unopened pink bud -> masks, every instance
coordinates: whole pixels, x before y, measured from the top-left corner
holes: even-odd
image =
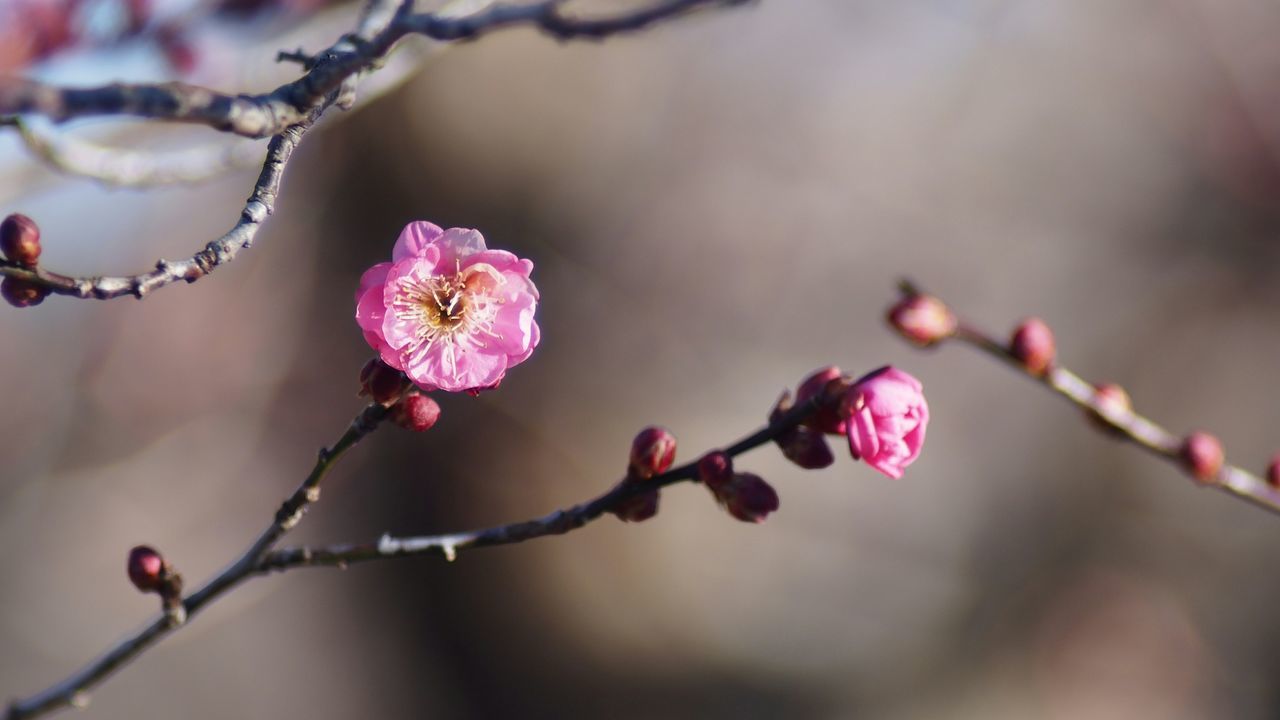
[[[887,314],[887,320],[904,338],[922,347],[928,347],[955,333],[958,323],[956,317],[943,302],[932,296],[920,294],[906,296],[890,308]]]
[[[816,411],[805,420],[805,425],[821,432],[832,434],[844,434],[846,425],[844,418],[840,415],[837,406],[839,397],[848,381],[837,366],[828,366],[814,372],[804,379],[797,389],[796,404],[802,405],[817,398],[821,405]]]
[[[1010,345],[1010,352],[1032,375],[1043,376],[1053,364],[1056,352],[1055,340],[1049,326],[1037,317],[1023,320],[1013,334]]]
[[[776,491],[765,481],[757,475],[749,473],[735,473],[729,482],[713,490],[714,496],[734,518],[746,522],[762,523],[767,515],[779,509],[780,501]]]
[[[697,469],[698,479],[714,491],[732,480],[733,474],[732,460],[726,453],[719,451],[712,451],[703,456],[697,463]]]
[[[1268,483],[1274,487],[1280,488],[1280,454],[1276,454],[1272,459],[1267,468],[1266,477]]]
[[[399,397],[409,383],[403,373],[391,367],[377,357],[369,360],[361,370],[359,379],[361,386],[360,396],[368,396],[375,402],[385,404]]]
[[[1132,403],[1128,393],[1120,386],[1109,382],[1096,386],[1093,397],[1094,406],[1086,411],[1088,418],[1101,429],[1112,433],[1123,434],[1113,421],[1122,421],[1132,413]]]
[[[159,592],[164,585],[166,573],[165,560],[156,550],[148,546],[136,546],[130,552],[127,565],[128,577],[138,590],[145,593]]]
[[[780,432],[775,441],[787,459],[805,469],[819,469],[827,467],[834,462],[834,456],[821,432],[801,424]],[[777,423],[792,407],[789,393],[783,393],[768,417],[771,424]]]
[[[850,453],[855,460],[861,460],[880,472],[894,479],[900,478],[907,467],[916,460],[922,449],[929,420],[929,410],[920,381],[908,373],[890,365],[864,375],[848,388],[839,405],[843,417],[847,418],[847,436]]]
[[[6,217],[0,224],[0,251],[10,260],[20,265],[31,267],[35,266],[41,253],[40,232],[36,222],[24,215],[15,213]]]
[[[1185,468],[1197,482],[1204,484],[1214,484],[1224,462],[1224,452],[1220,442],[1216,437],[1208,433],[1198,431],[1189,434],[1184,438],[1180,451],[1180,456]]]
[[[437,402],[425,395],[417,394],[411,394],[400,399],[392,409],[392,420],[400,427],[417,432],[425,431],[431,428],[438,420],[441,410]]]
[[[48,295],[50,291],[44,286],[16,277],[4,277],[3,281],[0,281],[0,296],[13,307],[24,308],[39,305]]]
[[[640,522],[651,518],[657,514],[659,505],[659,490],[652,490],[631,497],[619,503],[610,511],[624,522]]]
[[[666,472],[674,462],[676,447],[676,439],[670,432],[661,427],[651,426],[643,429],[634,438],[629,461],[629,475],[639,479],[647,479]]]

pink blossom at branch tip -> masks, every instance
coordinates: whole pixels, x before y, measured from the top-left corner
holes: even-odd
[[[1033,317],[1024,320],[1017,326],[1010,342],[1010,352],[1032,375],[1041,376],[1046,374],[1052,365],[1056,354],[1056,346],[1053,334],[1048,325],[1041,319]]]
[[[487,249],[483,236],[476,230],[457,228],[444,230],[429,222],[417,221],[406,226],[395,244],[390,262],[376,264],[362,275],[357,293],[356,320],[369,344],[389,366],[404,372],[423,390],[475,391],[497,387],[508,369],[528,359],[540,340],[540,330],[534,318],[539,294],[529,278],[534,264],[507,251]]]
[[[850,452],[855,460],[863,460],[873,468],[892,478],[900,478],[905,470],[918,456],[924,443],[929,412],[920,381],[902,370],[887,365],[859,379],[847,390],[840,404],[841,413],[847,418],[847,434]]]
[[[1179,451],[1180,458],[1186,470],[1197,483],[1207,485],[1215,484],[1225,459],[1223,448],[1219,440],[1207,432],[1197,431],[1189,434],[1185,437]]]

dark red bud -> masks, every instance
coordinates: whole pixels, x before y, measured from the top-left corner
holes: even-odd
[[[1054,337],[1048,325],[1038,318],[1029,318],[1022,321],[1015,330],[1010,343],[1010,352],[1032,375],[1043,376],[1052,365],[1055,358],[1056,350]]]
[[[703,456],[697,463],[697,469],[698,479],[714,491],[732,480],[733,474],[732,460],[726,453],[719,451],[712,451]]]
[[[46,287],[17,277],[4,277],[3,281],[0,281],[0,295],[10,304],[15,307],[21,308],[39,305],[51,293]]]
[[[647,479],[667,471],[674,462],[676,447],[676,439],[670,432],[660,427],[652,426],[644,429],[634,438],[629,461],[629,475],[639,479]]]
[[[834,457],[822,433],[804,425],[798,425],[778,433],[775,441],[787,459],[805,469],[819,469],[827,467],[834,462]],[[784,392],[769,415],[770,424],[776,424],[792,407],[789,393]]]
[[[40,232],[36,222],[24,215],[15,213],[8,216],[0,223],[0,251],[10,260],[20,265],[31,267],[35,266],[41,253]]]
[[[778,510],[780,506],[780,500],[775,490],[764,480],[758,476],[750,473],[735,473],[730,482],[713,492],[717,499],[734,518],[742,521],[759,523],[764,522],[768,514]]]
[[[373,358],[368,361],[360,372],[361,396],[368,396],[375,402],[385,404],[399,397],[408,384],[404,374],[388,365],[379,358]]]
[[[845,430],[845,420],[840,416],[834,399],[842,393],[847,381],[838,367],[829,366],[818,370],[806,377],[797,389],[795,404],[802,405],[817,397],[824,404],[804,421],[805,425],[821,432],[833,434],[843,434]]]
[[[1280,454],[1276,454],[1272,459],[1267,469],[1266,476],[1267,481],[1272,487],[1280,488]]]
[[[1185,436],[1180,451],[1180,456],[1185,468],[1199,484],[1214,484],[1224,462],[1224,452],[1219,440],[1211,434],[1197,431]]]
[[[437,402],[429,397],[418,394],[413,394],[402,397],[392,409],[392,420],[400,427],[417,432],[425,431],[431,428],[438,420],[441,410]]]
[[[139,591],[146,593],[159,592],[164,585],[167,573],[166,564],[162,556],[155,550],[148,546],[137,546],[131,550],[128,558],[127,571],[130,580]]]

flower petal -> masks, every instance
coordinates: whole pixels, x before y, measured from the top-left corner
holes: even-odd
[[[394,246],[392,255],[393,261],[397,262],[412,257],[422,257],[427,252],[427,248],[435,246],[444,234],[442,229],[432,223],[424,221],[414,221],[405,226],[398,238]]]

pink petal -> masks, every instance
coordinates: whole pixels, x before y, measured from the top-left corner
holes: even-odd
[[[450,228],[444,232],[437,244],[441,251],[439,262],[444,272],[453,272],[461,265],[461,261],[471,255],[486,250],[484,238],[478,230],[463,228]]]
[[[859,410],[855,411],[848,420],[847,433],[851,453],[855,459],[866,459],[869,464],[878,453],[880,449],[872,415],[868,407],[864,406]]]
[[[397,262],[412,257],[422,257],[429,247],[433,247],[444,233],[442,229],[432,223],[424,221],[414,221],[405,226],[398,238],[393,249],[393,261]]]
[[[385,284],[387,274],[393,264],[389,262],[385,262],[376,264],[364,272],[361,277],[355,295],[356,302],[359,303],[365,291],[371,287]]]

